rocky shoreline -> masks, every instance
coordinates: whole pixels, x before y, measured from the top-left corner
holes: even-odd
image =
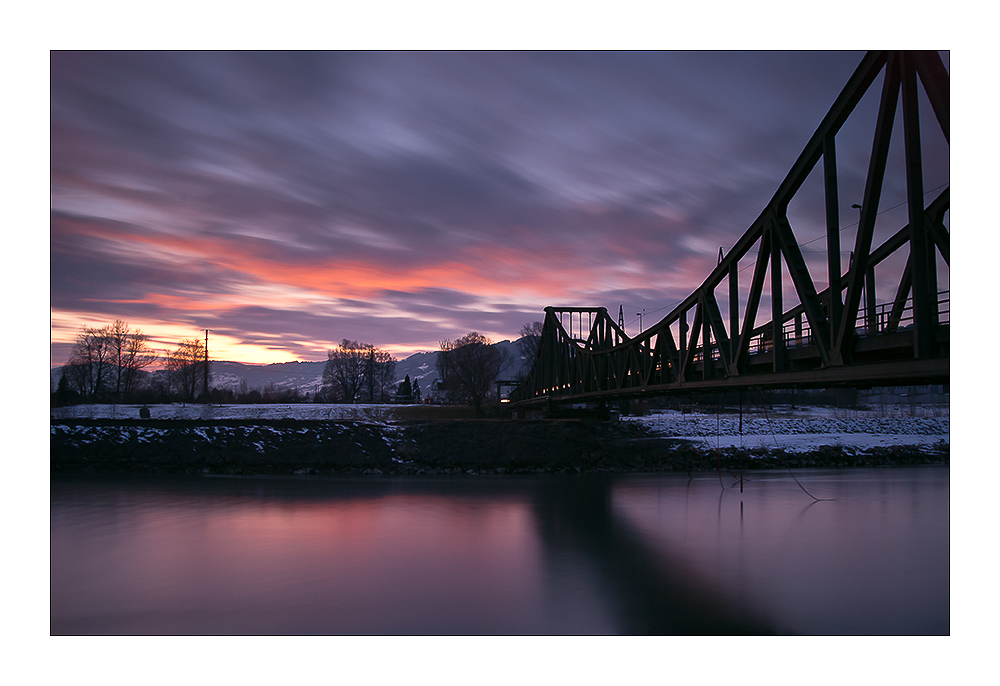
[[[713,451],[687,440],[663,437],[631,423],[577,419],[516,421],[508,420],[444,420],[377,423],[298,420],[74,420],[52,421],[50,439],[50,465],[52,472],[199,474],[343,474],[392,475],[445,474],[490,475],[562,473],[691,471],[818,467],[848,467],[950,463],[948,444],[942,441],[932,447],[903,445],[862,449],[830,445],[807,452],[786,452],[778,449],[726,447]]]

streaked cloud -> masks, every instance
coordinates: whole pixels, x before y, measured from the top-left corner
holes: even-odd
[[[732,245],[762,209],[861,58],[861,53],[491,53],[224,53],[55,53],[51,63],[51,250],[54,365],[64,362],[74,322],[120,318],[145,331],[214,331],[234,360],[318,359],[341,338],[364,340],[405,355],[477,329],[496,339],[512,338],[548,304],[602,305],[631,312],[661,310],[696,287],[714,264],[719,247]],[[855,151],[848,143],[840,156],[849,174]]]

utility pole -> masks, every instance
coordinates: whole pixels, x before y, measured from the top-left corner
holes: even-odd
[[[374,385],[375,367],[375,358],[374,360],[375,353],[374,348],[370,348],[369,353],[369,357],[368,370],[370,398],[369,401],[374,404],[375,402],[374,390],[375,384]]]
[[[208,382],[209,376],[208,338],[209,334],[209,330],[205,329],[205,336],[204,363],[203,376],[204,384],[203,391],[206,403],[209,403],[209,386]]]

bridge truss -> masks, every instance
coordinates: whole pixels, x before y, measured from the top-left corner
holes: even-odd
[[[761,214],[726,255],[721,250],[718,264],[705,281],[659,322],[631,338],[603,307],[547,307],[535,361],[525,381],[509,395],[514,406],[539,403],[593,401],[728,389],[902,385],[949,382],[949,295],[939,284],[949,265],[949,183],[926,194],[920,118],[920,84],[933,117],[928,125],[949,143],[949,76],[937,52],[868,52]],[[837,134],[881,73],[883,78],[862,200],[853,249],[846,272],[842,263]],[[825,227],[825,288],[818,291],[787,210],[814,169],[821,169]],[[902,168],[891,181],[905,187],[906,223],[873,249],[880,200],[887,181],[887,161],[894,128],[901,128],[904,156]],[[877,272],[883,294],[886,274],[895,265],[890,298],[879,304],[875,288]],[[749,281],[740,281],[740,260],[746,257]],[[728,323],[719,304],[721,299],[728,308]],[[769,302],[769,311],[760,312],[762,302]]]

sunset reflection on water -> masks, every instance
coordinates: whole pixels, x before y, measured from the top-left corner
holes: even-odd
[[[864,633],[948,633],[947,469],[904,474],[900,471],[852,470],[853,478],[816,475],[812,488],[839,494],[836,500],[814,504],[787,478],[748,480],[746,492],[683,476],[385,479],[155,478],[54,478],[52,489],[52,634],[367,634]],[[897,612],[905,595],[924,599],[908,619]]]

